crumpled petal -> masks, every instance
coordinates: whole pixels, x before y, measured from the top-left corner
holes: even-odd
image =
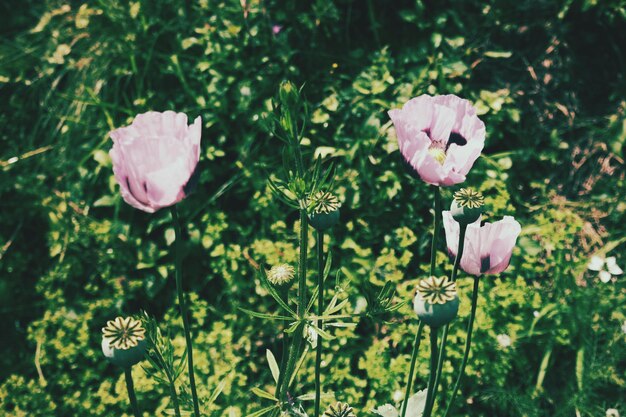
[[[114,175],[119,185],[122,197],[131,206],[150,213],[177,203],[185,197],[184,188],[196,168],[200,156],[201,118],[197,117],[191,126],[187,126],[188,118],[184,113],[176,113],[172,111],[158,112],[151,111],[136,116],[131,125],[113,130],[110,135],[113,140],[113,146],[110,152],[113,164]]]
[[[402,108],[389,111],[389,115],[395,127],[400,151],[404,158],[416,171],[422,180],[432,185],[449,186],[465,181],[466,176],[483,149],[485,137],[485,125],[478,117],[475,109],[470,102],[453,95],[434,96],[422,95],[408,101]],[[436,160],[429,152],[431,145],[445,150],[446,157],[443,164]],[[454,135],[458,140],[450,140]]]
[[[502,272],[508,267],[512,253],[521,230],[521,225],[511,216],[506,216],[501,220],[491,223],[486,223],[481,227],[482,218],[467,226],[464,242],[463,255],[460,262],[461,269],[469,274],[477,276],[484,274],[497,274]],[[450,211],[444,211],[442,215],[448,250],[451,257],[457,257],[460,233],[460,224],[453,219]]]

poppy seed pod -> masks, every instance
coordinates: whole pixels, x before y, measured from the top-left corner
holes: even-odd
[[[309,223],[318,231],[323,231],[337,224],[340,218],[340,211],[339,209],[341,205],[337,197],[333,194],[329,192],[319,191],[314,196],[309,199],[308,213]]]
[[[484,198],[482,194],[470,188],[463,188],[454,193],[453,201],[450,208],[450,212],[453,218],[460,224],[467,225],[476,221],[482,215],[484,208]]]
[[[105,357],[112,363],[123,368],[129,368],[142,360],[146,351],[145,330],[140,321],[130,317],[118,317],[114,320],[107,321],[107,326],[102,329],[102,350]]]
[[[432,327],[440,327],[452,321],[457,316],[460,303],[456,289],[456,284],[445,277],[431,277],[421,280],[418,284],[414,301],[414,310],[419,318],[423,323]]]

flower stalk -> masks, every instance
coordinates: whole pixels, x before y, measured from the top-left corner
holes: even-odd
[[[416,332],[415,337],[413,344],[413,348],[409,373],[405,395],[405,399],[402,405],[401,416],[404,417],[406,414],[408,404],[408,400],[410,397],[412,386],[417,356],[417,352],[419,351],[419,347],[421,342],[421,337],[424,327],[424,323],[420,321],[418,328]]]
[[[441,347],[439,353],[435,383],[433,389],[433,395],[435,396],[437,392],[441,374],[443,362],[445,358],[447,338],[450,324],[448,323],[443,328],[441,339]],[[455,283],[459,267],[461,258],[463,254],[465,234],[467,228],[467,224],[461,224],[459,237],[458,250],[451,275],[451,281]]]
[[[436,260],[436,250],[438,238],[438,230],[440,226],[441,210],[441,195],[439,186],[434,186],[434,207],[433,234],[431,243],[430,266],[430,276],[434,275]],[[411,360],[411,364],[407,381],[407,387],[404,401],[401,412],[401,417],[405,417],[409,397],[410,397],[415,368],[415,364],[421,340],[421,335],[424,324],[420,322],[413,345]]]
[[[430,326],[430,347],[431,351],[430,360],[430,374],[428,384],[426,405],[424,410],[423,417],[431,417],[433,406],[436,393],[434,389],[435,385],[435,381],[437,374],[438,342],[438,334],[439,328]]]
[[[324,305],[324,256],[323,252],[324,232],[318,229],[317,234],[317,244],[318,266],[318,315],[322,317]],[[320,413],[321,381],[321,370],[322,348],[322,338],[319,336],[316,348],[315,371],[315,391],[314,416],[319,417]],[[323,321],[320,317],[317,321],[317,326],[320,330],[323,325]]]
[[[189,379],[195,417],[201,417],[195,380],[193,360],[193,349],[188,314],[188,310],[185,299],[185,295],[182,286],[182,230],[177,210],[174,205],[171,210],[175,231],[176,248],[175,261],[175,275],[177,292],[181,315],[182,317],[186,343],[187,356]]]
[[[139,408],[134,388],[134,385],[132,375],[132,367],[127,367],[129,368],[125,368],[125,380],[129,398],[132,410],[135,417],[141,417],[142,415]]]
[[[443,417],[447,416],[455,400],[468,361],[470,351],[473,327],[476,313],[480,277],[476,276],[474,279],[472,298],[471,309],[467,330],[467,336],[464,353],[459,373],[456,380],[449,403],[448,403]]]

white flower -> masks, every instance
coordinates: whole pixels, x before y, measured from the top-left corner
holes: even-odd
[[[620,415],[617,409],[611,408],[606,410],[606,417],[620,417]]]
[[[500,334],[496,336],[496,339],[500,347],[505,348],[511,347],[512,341],[511,337],[505,334]]]
[[[591,259],[587,267],[589,270],[597,272],[600,279],[603,283],[607,283],[611,280],[612,276],[619,275],[623,274],[623,270],[617,265],[615,257],[604,258],[595,254]]]
[[[407,407],[406,417],[422,417],[425,406],[427,394],[427,388],[418,392],[409,398],[408,402]],[[386,417],[396,417],[400,416],[400,411],[390,404],[386,404],[375,409],[371,411],[379,416]]]
[[[396,390],[393,395],[393,400],[395,403],[399,403],[403,398],[404,396],[404,392],[401,390]]]

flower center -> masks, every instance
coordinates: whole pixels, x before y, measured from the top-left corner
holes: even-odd
[[[455,282],[451,281],[445,276],[437,278],[437,277],[432,276],[426,279],[422,279],[418,284],[417,291],[425,301],[431,304],[444,304],[449,301],[452,301],[457,295]]]
[[[446,142],[436,140],[431,137],[431,129],[426,129],[422,132],[424,132],[431,141],[431,144],[428,151],[434,159],[442,165],[444,164],[447,156],[447,151],[452,144],[455,144],[459,146],[463,146],[467,144],[467,140],[458,132],[452,132],[449,136]]]
[[[428,150],[429,154],[441,165],[444,165],[446,158],[446,152],[445,145],[441,142],[436,141],[432,141],[430,146]]]
[[[341,205],[338,198],[333,194],[329,192],[319,191],[312,197],[309,200],[310,212],[317,214],[328,214],[333,212],[339,209]]]
[[[458,191],[454,193],[454,200],[460,207],[472,209],[481,208],[484,204],[484,198],[482,194],[471,188],[463,188]]]
[[[106,327],[102,328],[103,337],[108,340],[110,346],[116,349],[126,350],[136,346],[145,338],[145,330],[143,327],[141,322],[131,317],[118,317],[114,320],[108,321]]]

